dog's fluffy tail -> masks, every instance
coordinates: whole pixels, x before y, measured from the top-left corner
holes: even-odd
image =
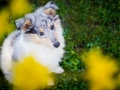
[[[0,65],[1,69],[5,75],[5,77],[9,82],[10,80],[11,66],[12,61],[11,63],[12,59],[13,47],[14,46],[15,38],[18,37],[16,36],[20,34],[20,31],[16,31],[14,32],[7,37],[3,43],[1,50],[0,61]]]

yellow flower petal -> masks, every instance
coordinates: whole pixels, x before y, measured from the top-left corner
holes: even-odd
[[[31,55],[30,57],[24,58],[23,62],[20,62],[14,65],[13,70],[13,85],[15,85],[17,89],[15,90],[35,90],[42,87],[47,85],[51,77],[49,74],[49,73],[48,69],[39,63],[35,61],[35,60]]]

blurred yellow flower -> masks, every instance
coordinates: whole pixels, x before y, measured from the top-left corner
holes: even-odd
[[[96,49],[96,48],[94,49],[87,53],[87,54],[83,59],[85,60],[83,60],[87,67],[87,70],[85,74],[85,78],[89,81],[90,85],[90,90],[114,90],[115,87],[117,82],[116,82],[114,78],[113,80],[113,75],[118,71],[118,67],[114,59],[113,61],[110,57],[106,56],[103,55],[100,49]]]
[[[14,30],[14,26],[15,27],[12,23],[9,22],[10,15],[8,9],[4,9],[0,11],[0,38],[2,38],[5,33],[9,33]]]
[[[11,0],[10,5],[11,13],[13,17],[18,17],[30,12],[32,9],[32,4],[30,4],[28,0]]]
[[[10,18],[14,18],[15,19],[31,11],[33,6],[31,6],[33,5],[29,3],[28,0],[11,0],[9,1],[10,3],[9,7],[11,8],[7,8],[7,7],[1,10],[0,11],[0,39],[1,41],[1,37],[2,39],[4,34],[8,34],[12,32],[14,29],[15,31],[15,26],[13,22],[11,24],[10,19]]]
[[[24,58],[23,62],[16,63],[13,68],[13,84],[14,86],[15,84],[16,90],[35,90],[44,86],[47,85],[51,78],[51,74],[50,76],[48,69],[39,63],[35,61],[35,60],[31,55],[30,57]]]

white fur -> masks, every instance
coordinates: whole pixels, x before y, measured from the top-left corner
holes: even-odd
[[[42,39],[38,39],[40,38],[36,35],[28,34],[30,35],[26,35],[25,36],[24,31],[16,31],[9,35],[4,42],[2,47],[1,58],[1,69],[2,69],[4,74],[5,74],[6,79],[9,81],[11,81],[11,74],[12,76],[11,72],[12,62],[13,61],[15,60],[12,60],[12,55],[16,54],[15,55],[15,57],[19,58],[19,61],[22,60],[23,55],[24,56],[28,56],[32,54],[38,62],[49,68],[50,72],[61,73],[64,71],[59,65],[59,61],[60,63],[62,56],[63,58],[64,50],[65,49],[63,49],[65,45],[64,43],[63,30],[61,26],[60,21],[58,18],[55,22],[56,33],[59,40],[58,40],[60,44],[61,45],[57,48],[55,48],[49,41],[48,44],[42,43]],[[14,43],[14,41],[13,37],[14,38],[16,39],[15,34],[22,32],[22,35],[21,33],[19,37]],[[11,42],[13,42],[14,44],[12,47]],[[32,64],[31,67],[32,69]]]

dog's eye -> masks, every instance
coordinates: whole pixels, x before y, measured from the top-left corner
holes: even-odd
[[[53,29],[55,28],[53,24],[50,28],[51,30],[55,30]]]

